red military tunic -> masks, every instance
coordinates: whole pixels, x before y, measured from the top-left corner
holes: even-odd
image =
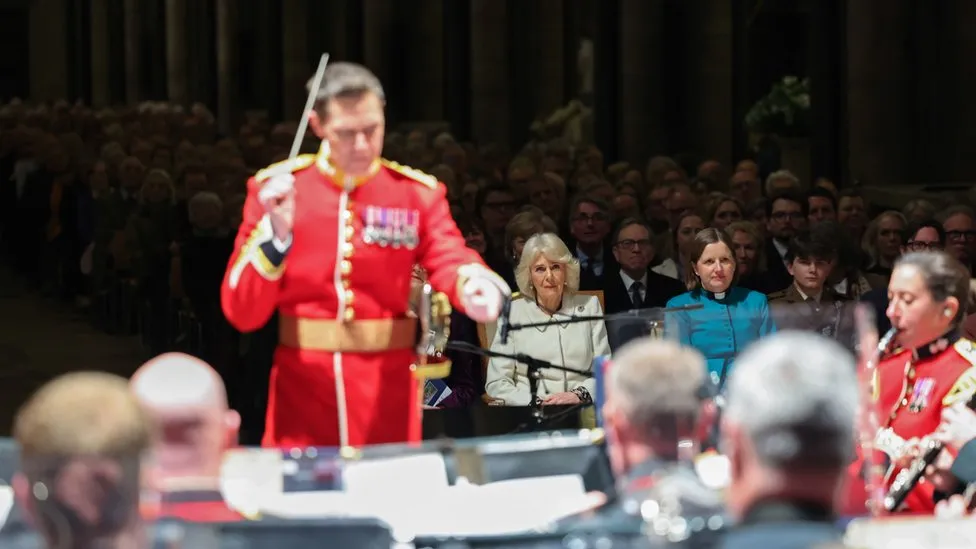
[[[264,446],[338,446],[417,441],[421,438],[420,388],[411,367],[415,359],[416,322],[406,318],[412,268],[417,263],[425,268],[433,288],[446,294],[454,306],[460,308],[459,295],[464,281],[473,274],[492,276],[476,252],[467,247],[450,214],[444,186],[427,174],[388,161],[377,161],[368,177],[352,178],[337,171],[323,151],[316,155],[306,155],[262,169],[250,181],[241,225],[220,294],[224,313],[231,324],[245,333],[262,327],[277,309],[280,313],[280,335],[271,374]],[[257,197],[261,184],[281,172],[295,175],[296,208],[291,247],[284,255],[273,246],[270,223]]]
[[[966,339],[948,338],[913,353],[909,351],[897,352],[880,363],[875,373],[874,390],[881,429],[890,428],[897,437],[905,441],[915,438],[920,439],[934,433],[940,424],[943,409],[970,400],[976,388],[976,344]],[[864,480],[862,476],[863,462],[860,456],[849,469],[848,481],[847,514],[857,515],[866,513],[866,496]],[[904,512],[930,514],[935,510],[934,491],[931,485],[922,481],[907,496],[902,508]],[[886,488],[890,487],[899,470],[895,469],[887,479]],[[878,449],[877,462],[881,463],[885,456]]]

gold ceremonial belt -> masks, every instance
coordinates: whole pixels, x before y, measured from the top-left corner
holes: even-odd
[[[332,352],[360,352],[364,353],[411,349],[416,343],[417,320],[404,318],[394,319],[367,319],[344,322],[333,319],[305,318],[281,315],[279,323],[279,344],[287,347],[305,350]]]

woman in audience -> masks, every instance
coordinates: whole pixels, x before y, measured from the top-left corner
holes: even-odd
[[[724,229],[730,224],[739,221],[743,218],[743,207],[738,200],[726,195],[720,194],[709,200],[707,211],[707,217],[709,226],[719,229]]]
[[[658,273],[682,281],[684,280],[687,262],[687,255],[686,248],[694,239],[697,234],[705,228],[704,216],[696,211],[690,210],[678,216],[676,228],[673,232],[672,249],[672,259],[666,259],[651,269]]]
[[[496,272],[512,287],[516,286],[515,270],[518,265],[526,241],[533,235],[540,233],[557,233],[557,227],[551,219],[544,215],[536,208],[517,213],[506,226],[503,246],[505,262],[492,261],[489,266]]]
[[[867,257],[867,263],[866,274],[876,275],[877,281],[872,287],[886,286],[894,262],[900,254],[903,243],[903,234],[907,224],[905,217],[899,212],[891,210],[884,212],[870,222],[862,239],[861,245]]]
[[[766,274],[766,265],[765,248],[761,233],[754,223],[749,221],[737,221],[727,226],[724,231],[732,242],[737,264],[737,284],[742,287],[765,294],[775,291]]]
[[[665,325],[666,333],[683,344],[696,348],[705,355],[711,380],[721,391],[736,357],[748,344],[775,331],[766,297],[762,294],[736,285],[737,263],[731,239],[719,229],[709,228],[699,232],[688,246],[685,282],[690,291],[671,299],[667,304],[668,309],[693,306],[698,308],[668,313]]]
[[[512,302],[510,319],[513,324],[556,321],[574,316],[602,316],[602,307],[596,297],[578,294],[580,271],[579,264],[563,241],[552,232],[531,236],[525,243],[516,272],[516,280],[523,297]],[[593,358],[610,354],[605,326],[602,320],[569,324],[555,324],[511,332],[505,343],[497,330],[490,350],[502,353],[524,353],[553,364],[585,372],[591,369]],[[506,358],[492,358],[487,372],[486,393],[508,407],[529,405],[533,398],[529,389],[528,369],[525,365]],[[586,375],[543,368],[536,393],[544,404],[563,405],[592,402],[595,381]]]

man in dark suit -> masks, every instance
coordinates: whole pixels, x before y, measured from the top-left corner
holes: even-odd
[[[801,230],[805,228],[808,208],[807,201],[800,195],[790,191],[784,191],[771,196],[767,203],[767,232],[769,236],[766,242],[767,274],[769,285],[777,290],[786,289],[794,280],[787,269],[787,252],[790,240]]]
[[[611,221],[609,205],[599,198],[582,194],[574,199],[569,211],[570,219],[570,231],[571,239],[566,244],[580,263],[580,290],[602,290],[605,274],[613,270],[615,261],[607,241],[611,228]]]
[[[616,271],[607,273],[603,286],[606,314],[613,314],[631,310],[640,310],[665,306],[668,300],[686,291],[685,287],[675,279],[654,272],[649,268],[654,258],[653,233],[649,225],[635,218],[627,218],[619,224],[611,240],[614,258],[619,266]],[[632,339],[649,334],[648,318],[635,318],[607,320],[608,337],[611,349],[617,349]]]

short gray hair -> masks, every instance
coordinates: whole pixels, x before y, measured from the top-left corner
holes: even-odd
[[[694,348],[683,346],[674,341],[645,339],[631,342],[613,356],[608,378],[608,398],[634,426],[643,429],[657,428],[662,419],[686,418],[696,421],[701,408],[702,387],[705,380],[706,363],[703,355]]]
[[[841,469],[848,464],[852,456],[854,433],[854,419],[858,409],[859,393],[854,356],[833,340],[809,332],[783,331],[762,339],[748,349],[737,359],[730,380],[725,420],[741,427],[754,446],[758,457],[765,465],[778,469],[798,467],[816,470]]]
[[[541,255],[549,261],[565,265],[566,271],[566,294],[574,294],[578,292],[580,280],[580,266],[578,261],[572,254],[562,239],[553,233],[538,233],[530,237],[526,242],[515,273],[517,285],[522,295],[532,299],[536,298],[536,292],[531,280],[530,269]]]
[[[315,92],[315,106],[316,110],[322,111],[330,100],[339,97],[371,93],[375,94],[381,101],[385,101],[385,93],[379,79],[366,67],[355,63],[345,62],[337,62],[329,64],[324,72],[321,84]],[[306,87],[310,92],[314,83],[314,77],[308,81]]]
[[[792,183],[797,191],[802,190],[802,184],[799,178],[794,174],[791,171],[783,169],[783,170],[774,171],[767,176],[765,183],[765,188],[767,196],[774,194],[772,190],[773,182],[782,180],[789,181]]]

